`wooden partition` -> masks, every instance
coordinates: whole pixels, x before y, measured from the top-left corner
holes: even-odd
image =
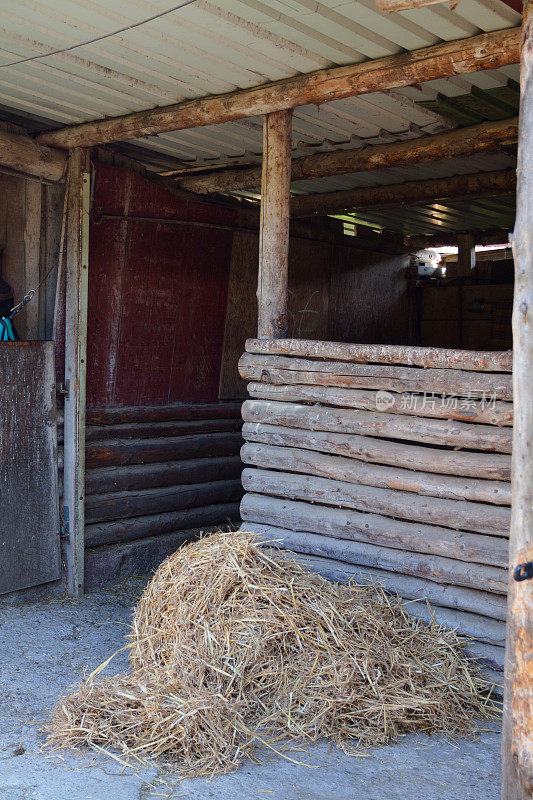
[[[242,443],[240,411],[241,403],[222,402],[127,408],[92,409],[87,411],[86,446],[85,551],[87,584],[89,588],[115,581],[130,573],[148,572],[195,530],[219,526],[239,520],[239,501],[242,495],[240,449]]]
[[[429,600],[439,621],[457,628],[478,640],[472,650],[493,666],[503,666],[511,495],[510,486],[512,423],[512,353],[454,351],[424,348],[258,339],[248,341],[239,365],[251,398],[243,404],[243,484],[246,492],[241,505],[243,527],[303,555],[319,571],[339,581],[350,577],[380,579],[387,588],[410,600]],[[425,602],[410,603],[411,612],[427,618],[429,612]]]

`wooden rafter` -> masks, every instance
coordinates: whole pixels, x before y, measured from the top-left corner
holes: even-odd
[[[332,214],[348,209],[373,208],[393,208],[401,206],[454,199],[471,199],[479,197],[491,197],[512,193],[516,186],[516,174],[514,169],[463,175],[432,180],[410,181],[399,184],[351,189],[342,191],[298,196],[291,198],[291,216],[298,217]]]
[[[328,176],[416,164],[495,150],[515,145],[518,137],[518,117],[506,120],[488,122],[436,135],[384,145],[369,146],[365,148],[319,153],[292,160],[291,181],[309,180]],[[183,188],[197,193],[226,192],[257,189],[261,181],[261,166],[248,169],[221,170],[207,175],[184,179],[178,183]]]
[[[520,28],[511,28],[452,42],[446,42],[418,50],[368,61],[360,64],[330,68],[248,89],[184,102],[116,117],[69,126],[58,130],[43,133],[37,138],[41,143],[66,149],[76,146],[87,147],[178,130],[219,123],[296,107],[401,87],[456,75],[497,68],[518,62]]]

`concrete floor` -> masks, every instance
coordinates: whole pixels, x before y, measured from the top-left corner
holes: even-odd
[[[0,800],[158,800],[182,797],[194,800],[244,800],[270,797],[274,800],[458,800],[499,800],[499,733],[486,731],[477,741],[452,742],[420,735],[404,737],[399,743],[374,750],[367,757],[350,758],[322,743],[290,755],[315,767],[298,766],[266,751],[259,766],[248,761],[236,772],[208,781],[204,779],[180,781],[163,770],[123,771],[115,761],[96,766],[91,756],[67,756],[40,752],[43,739],[40,729],[57,697],[78,681],[85,667],[94,668],[124,643],[122,638],[135,598],[135,587],[90,594],[79,603],[57,600],[47,603],[20,604],[0,603]],[[117,672],[126,666],[125,654],[119,654],[109,672]]]

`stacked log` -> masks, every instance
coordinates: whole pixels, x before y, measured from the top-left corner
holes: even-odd
[[[405,598],[414,614],[427,618],[427,600],[437,621],[457,628],[476,640],[471,649],[493,667],[503,666],[511,498],[510,477],[513,413],[512,394],[512,354],[290,340],[249,340],[238,368],[247,381],[250,398],[243,405],[243,485],[246,493],[240,506],[244,529],[256,532],[265,541],[290,550],[320,572],[336,580],[379,580],[387,589]]]
[[[197,404],[176,404],[158,407],[91,409],[87,410],[86,455],[85,542],[89,558],[94,549],[202,528],[219,526],[239,521],[239,501],[242,497],[240,448],[242,444],[240,403],[221,402]],[[58,439],[63,437],[59,426]]]

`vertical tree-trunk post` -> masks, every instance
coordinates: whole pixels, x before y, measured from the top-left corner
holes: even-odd
[[[533,250],[533,18],[525,10],[521,64],[521,91],[517,196],[517,212],[513,242],[516,275],[513,311],[514,352],[513,357],[514,419],[512,468],[512,516],[509,549],[510,569],[505,674],[504,723],[502,751],[503,763],[502,800],[523,800],[533,797],[533,578],[516,581],[512,574],[519,564],[529,564],[533,567]]]
[[[458,236],[458,277],[469,277],[475,265],[475,240],[473,234],[469,233],[460,233]]]
[[[259,249],[258,300],[258,337],[263,338],[282,338],[287,336],[288,328],[288,266],[290,199],[291,153],[292,109],[269,113],[264,117],[263,134],[263,152]]]
[[[67,188],[68,198],[66,205],[66,284],[65,307],[65,384],[67,388],[64,411],[64,469],[63,512],[68,532],[66,547],[67,577],[69,595],[78,596],[84,592],[84,537],[85,425],[88,266],[88,249],[90,178],[88,151],[76,147],[70,152]]]

